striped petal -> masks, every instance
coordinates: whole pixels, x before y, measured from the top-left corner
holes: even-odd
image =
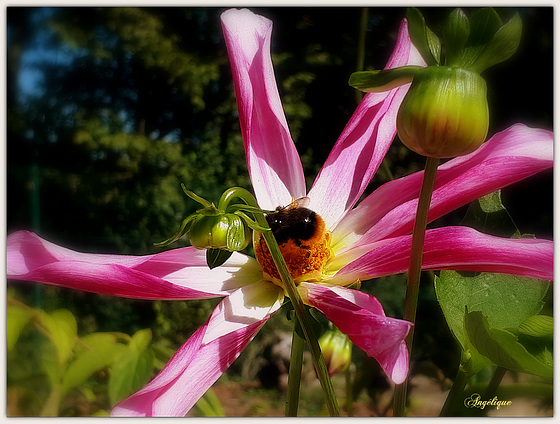
[[[227,295],[238,288],[258,281],[263,277],[260,267],[254,259],[235,253],[223,266],[210,270],[206,263],[205,252],[191,247],[176,249],[152,255],[134,256],[80,253],[55,245],[28,231],[20,231],[9,235],[7,243],[7,279],[34,281],[86,291],[124,297],[144,299],[200,299]]]
[[[353,207],[360,197],[381,163],[396,134],[396,116],[400,105],[411,84],[407,84],[387,92],[366,94],[338,140],[317,177],[308,195],[311,200],[309,207],[321,215],[331,231],[344,214]],[[425,64],[410,40],[406,21],[402,21],[396,46],[386,68],[391,68],[407,65],[421,65]]]
[[[553,242],[539,239],[508,239],[486,235],[467,227],[445,227],[426,231],[422,270],[436,270],[451,269],[461,271],[469,271],[506,273],[549,280],[553,280]],[[367,279],[406,272],[408,268],[412,235],[405,235],[364,246],[362,255],[341,269],[331,281],[339,283],[351,282],[357,279]],[[340,261],[347,264],[348,256]]]
[[[408,352],[404,339],[412,326],[410,322],[392,318],[386,316],[380,303],[375,297],[359,291],[337,286],[323,285],[311,283],[301,283],[298,288],[307,304],[316,308],[325,314],[339,329],[347,335],[353,343],[379,362],[381,367],[393,382],[400,384],[405,380],[408,373]]]
[[[112,411],[111,416],[131,416],[138,417],[169,416],[178,417],[186,415],[198,400],[236,359],[272,314],[280,307],[279,288],[274,289],[270,283],[263,283],[243,288],[223,300],[216,308],[206,323],[193,334],[189,339],[176,353],[160,373],[146,386],[131,396],[117,404]]]
[[[232,69],[242,133],[250,176],[258,203],[263,209],[275,209],[278,205],[288,205],[292,199],[305,196],[306,188],[302,165],[298,153],[292,140],[282,106],[274,74],[270,53],[272,26],[271,21],[246,9],[230,9],[221,15],[222,25]]]
[[[553,164],[553,132],[540,129],[533,129],[521,124],[516,124],[492,137],[476,151],[469,155],[451,160],[441,165],[438,170],[430,207],[429,222],[482,196],[531,176],[537,173],[551,168]],[[333,233],[333,241],[336,251],[344,246],[349,249],[411,232],[413,225],[423,173],[422,171],[384,184],[370,195],[345,217]]]

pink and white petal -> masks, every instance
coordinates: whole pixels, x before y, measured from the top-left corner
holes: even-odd
[[[533,129],[521,124],[516,124],[493,136],[476,151],[469,155],[448,161],[439,167],[430,208],[429,222],[482,196],[553,167],[553,132],[540,129]],[[418,196],[423,175],[423,171],[384,184],[345,216],[333,233],[333,248],[338,250],[345,246],[350,249],[357,245],[363,245],[408,233],[412,231]]]
[[[353,207],[360,197],[380,165],[396,134],[396,116],[400,105],[411,84],[407,84],[387,92],[366,94],[339,138],[316,179],[308,195],[311,200],[309,207],[321,215],[327,224],[328,229],[332,230],[346,212]],[[402,21],[396,47],[386,67],[391,68],[406,65],[426,65],[411,42],[408,33],[406,21]]]
[[[227,295],[240,287],[253,284],[262,279],[262,269],[259,263],[252,257],[235,252],[224,264],[217,268],[209,269],[206,262],[206,251],[189,247],[170,250],[154,256],[134,269],[162,278],[174,284],[203,292],[210,293],[220,296]]]
[[[214,313],[203,340],[203,344],[209,343],[230,333],[237,331],[254,323],[259,322],[275,313],[281,306],[284,298],[284,292],[282,288],[270,282],[262,280],[261,282],[245,286],[234,292],[219,304]]]
[[[7,278],[38,282],[92,292],[117,296],[144,299],[200,299],[227,295],[238,287],[258,281],[262,278],[256,261],[235,253],[224,266],[211,270],[207,267],[204,252],[191,248],[182,248],[153,255],[133,256],[80,253],[51,243],[30,232],[18,231],[8,236],[7,245]]]
[[[322,285],[311,283],[301,283],[298,288],[305,302],[321,311],[343,332],[348,335],[352,342],[378,361],[381,367],[393,382],[400,384],[406,379],[408,372],[408,351],[404,340],[413,324],[407,321],[386,317],[381,305],[375,297],[362,292],[338,286]]]
[[[263,209],[274,209],[278,206],[289,204],[293,198],[305,197],[306,191],[305,179],[300,159],[290,134],[277,87],[270,52],[272,25],[271,21],[246,9],[229,9],[221,15],[223,30],[231,64],[238,106],[241,128],[250,176],[258,203]]]
[[[461,271],[469,271],[505,273],[549,280],[553,280],[553,241],[537,239],[508,239],[487,235],[467,227],[445,227],[427,230],[426,234],[422,270],[438,270],[449,269]],[[362,280],[406,272],[408,267],[411,243],[411,235],[404,235],[362,247],[362,252],[356,252],[358,257],[352,261],[349,254],[345,254],[348,265],[344,266],[333,278],[331,282],[342,283],[358,279]]]
[[[245,325],[240,325],[234,330],[219,337],[211,337],[207,342],[209,330],[215,326],[215,320],[222,324],[227,310],[228,298],[224,298],[204,325],[198,329],[176,353],[160,373],[147,385],[142,389],[116,405],[111,412],[111,416],[133,416],[137,417],[168,416],[184,416],[235,360],[254,337],[271,315],[266,316],[260,320],[253,320]]]

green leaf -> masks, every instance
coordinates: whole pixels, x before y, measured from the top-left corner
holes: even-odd
[[[127,347],[120,356],[117,357],[115,362],[111,369],[111,374],[109,379],[108,390],[109,395],[112,405],[116,403],[145,385],[153,372],[154,355],[152,351],[148,349],[151,338],[151,330],[141,330],[135,333]]]
[[[473,64],[470,68],[475,71],[480,72],[496,64],[504,61],[510,58],[518,49],[520,42],[522,30],[522,20],[517,12],[510,21],[504,25],[497,31]]]
[[[6,345],[8,353],[14,347],[22,331],[31,320],[35,314],[34,310],[30,308],[9,304],[6,311]]]
[[[152,339],[152,331],[149,329],[144,329],[136,332],[132,337],[128,345],[137,352],[141,353],[147,349],[148,349],[150,343]]]
[[[501,199],[501,191],[498,190],[471,202],[464,219],[463,224],[484,232],[488,234],[505,237],[515,237],[519,236],[519,231],[508,212],[504,206]]]
[[[210,389],[197,401],[196,406],[199,410],[201,415],[205,417],[226,417],[219,399],[212,389]]]
[[[545,377],[552,377],[553,370],[552,363],[543,363],[535,356],[528,352],[526,348],[519,342],[517,336],[506,330],[494,327],[490,325],[486,316],[480,311],[466,313],[465,324],[470,340],[479,352],[491,359],[495,365],[516,371],[525,372]]]
[[[444,24],[443,31],[443,35],[446,51],[446,65],[452,66],[458,64],[460,60],[462,51],[465,46],[470,34],[470,26],[468,18],[460,8],[457,8],[449,15]]]
[[[553,318],[549,316],[541,315],[535,315],[528,318],[518,327],[517,331],[521,334],[533,337],[540,338],[553,338],[554,326]]]
[[[222,249],[206,249],[206,261],[209,268],[212,269],[220,266],[228,260],[233,253],[234,252]]]
[[[418,70],[423,68],[417,66],[404,66],[398,68],[374,71],[362,71],[351,74],[349,81],[349,85],[364,92],[381,92],[390,90],[404,84],[410,83]]]
[[[76,342],[77,334],[77,323],[75,318],[69,310],[64,309],[60,309],[48,314],[41,311],[41,322],[47,331],[49,339],[51,340],[57,351],[58,363],[60,367],[69,359],[72,354],[72,351]]]
[[[463,52],[460,66],[466,68],[470,68],[476,61],[485,48],[487,43],[491,40],[495,33],[499,30],[502,25],[502,22],[499,16],[493,8],[482,8],[475,12],[470,19],[470,33]]]
[[[63,375],[64,369],[59,363],[57,350],[52,342],[48,341],[49,342],[42,343],[38,352],[38,356],[40,360],[41,369],[47,376],[52,387],[59,385]]]
[[[411,40],[423,58],[426,62],[428,66],[437,65],[439,57],[434,56],[434,50],[438,50],[435,46],[439,41],[439,39],[436,43],[435,34],[428,35],[432,32],[427,27],[423,16],[417,8],[407,8],[407,16],[409,32]]]
[[[124,345],[116,342],[116,338],[109,334],[105,334],[110,337],[96,337],[97,341],[93,343],[94,339],[92,336],[87,340],[89,350],[84,349],[70,364],[62,379],[62,395],[64,396],[71,389],[81,384],[95,372],[107,367],[113,363],[119,355],[120,355],[128,348]]]
[[[471,360],[470,366],[474,373],[488,365],[487,361],[473,345],[465,327],[465,308],[470,312],[479,311],[484,313],[492,327],[500,329],[517,328],[528,318],[536,314],[542,309],[544,297],[549,288],[550,282],[524,277],[501,274],[483,273],[476,275],[461,274],[455,271],[442,271],[435,281],[436,296],[441,307],[448,325],[451,331],[460,344],[465,357]]]

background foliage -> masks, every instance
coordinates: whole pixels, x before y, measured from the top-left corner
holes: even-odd
[[[222,8],[52,8],[10,7],[7,14],[8,34],[7,89],[7,230],[29,229],[58,244],[82,251],[134,254],[157,252],[152,243],[166,238],[174,232],[183,218],[197,207],[181,191],[181,183],[208,199],[217,199],[225,188],[235,185],[250,188],[244,156],[231,75],[219,19]],[[382,69],[393,49],[400,20],[406,15],[403,8],[368,8],[365,30],[365,54],[362,62],[358,48],[363,9],[354,7],[302,8],[253,8],[273,20],[272,54],[281,96],[293,137],[302,158],[309,186],[358,103],[357,93],[347,85],[348,76],[358,69]],[[176,349],[206,318],[217,301],[184,302],[148,302],[119,299],[56,288],[17,284],[14,297],[48,312],[65,307],[76,317],[79,334],[119,331],[131,335],[149,328],[156,344]],[[513,58],[484,72],[488,84],[491,115],[490,135],[516,122],[552,130],[552,8],[519,8],[524,27],[521,46]],[[552,238],[552,171],[502,190],[502,201],[521,232]],[[418,358],[432,357],[445,374],[452,374],[456,348],[433,344],[437,340],[452,340],[430,285],[421,291]],[[396,141],[366,194],[382,183],[419,169],[424,161]],[[401,316],[404,291],[401,275],[362,285],[381,299],[389,316]],[[451,8],[428,8],[422,10],[432,30],[449,14]],[[466,213],[465,207],[436,224],[458,223]],[[497,9],[504,21],[509,20],[515,9]],[[240,364],[231,371],[255,377]],[[258,354],[250,351],[240,358],[253,358]],[[180,240],[174,247],[188,243]]]

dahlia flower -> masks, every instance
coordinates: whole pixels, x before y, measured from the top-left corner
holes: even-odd
[[[411,233],[422,175],[422,171],[384,184],[355,207],[395,137],[397,110],[409,86],[405,85],[383,93],[370,93],[365,96],[339,138],[311,188],[307,191],[301,162],[288,128],[275,80],[270,53],[272,22],[247,10],[230,9],[221,16],[224,33],[232,68],[246,157],[255,195],[261,208],[267,210],[288,206],[295,199],[308,197],[308,208],[320,218],[322,231],[317,250],[325,253],[317,256],[311,248],[312,267],[298,266],[298,260],[286,260],[304,302],[320,311],[351,339],[353,343],[375,359],[394,383],[404,382],[408,371],[408,353],[404,340],[412,323],[386,316],[380,303],[375,297],[349,287],[358,281],[406,272],[410,253]],[[285,300],[285,291],[266,259],[266,251],[261,251],[260,260],[236,252],[220,267],[208,269],[204,251],[191,247],[179,248],[144,256],[109,255],[80,253],[53,244],[32,233],[21,231],[8,236],[7,273],[9,279],[34,281],[87,291],[131,298],[177,300],[224,297],[209,318],[179,349],[159,374],[143,388],[114,407],[112,416],[183,416],[233,362]],[[552,133],[517,124],[492,137],[473,153],[447,162],[439,167],[429,218],[433,220],[481,196],[552,167]],[[422,269],[431,270],[451,269],[498,272],[552,279],[552,242],[538,239],[506,239],[490,236],[465,227],[454,226],[427,230]],[[402,21],[395,49],[386,67],[425,64],[409,39],[406,21]]]

